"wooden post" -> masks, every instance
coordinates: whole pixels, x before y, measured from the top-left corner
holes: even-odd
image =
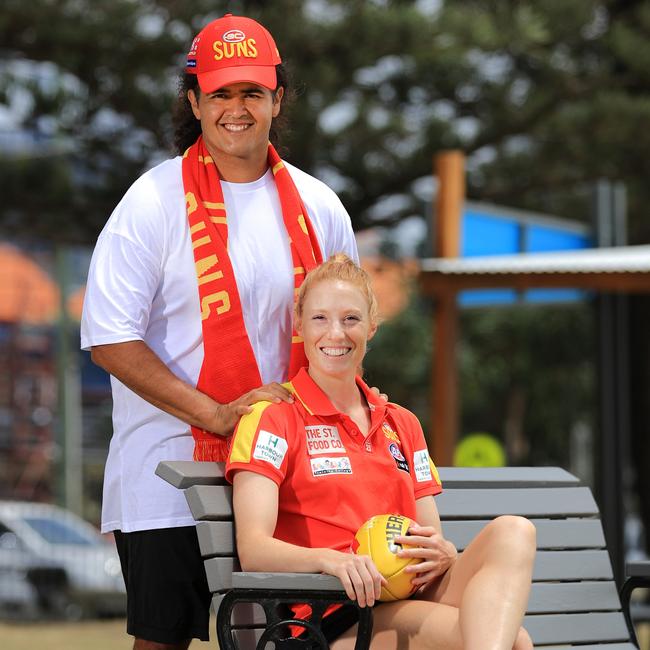
[[[431,428],[429,434],[429,448],[435,463],[444,466],[451,466],[457,438],[459,410],[456,349],[458,334],[458,312],[456,291],[444,289],[435,296],[434,303],[433,347],[431,410]],[[461,217],[465,193],[464,154],[455,150],[441,152],[434,157],[434,173],[438,178],[438,189],[435,214],[434,254],[438,257],[458,257],[460,252]]]

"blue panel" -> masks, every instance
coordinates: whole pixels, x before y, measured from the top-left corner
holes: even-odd
[[[468,290],[460,292],[458,296],[458,303],[462,306],[478,306],[501,305],[512,304],[517,299],[517,292],[513,289],[479,289],[475,290]]]
[[[584,234],[563,230],[558,227],[536,225],[529,225],[526,231],[526,243],[528,252],[541,252],[584,249],[591,246],[590,239]],[[571,289],[533,289],[525,292],[525,301],[537,303],[545,302],[569,302],[584,299],[585,295],[582,291]]]
[[[537,303],[562,302],[572,302],[582,300],[586,297],[584,291],[573,289],[546,289],[545,288],[528,290],[524,292],[524,299],[526,302]]]
[[[560,224],[551,226],[534,223],[521,223],[514,218],[497,216],[474,209],[466,209],[463,215],[461,241],[461,257],[468,257],[519,253],[523,244],[526,252],[536,252],[587,249],[593,245],[588,236],[571,230],[563,230]],[[519,294],[513,289],[484,289],[463,291],[459,295],[459,305],[466,306],[501,305],[510,304],[516,301]],[[569,302],[585,299],[585,292],[572,289],[534,289],[526,291],[521,298],[527,302],[541,303],[552,302]]]
[[[463,213],[461,240],[461,257],[468,257],[486,255],[513,254],[520,251],[520,226],[518,222],[512,219],[491,216],[472,210],[467,210]]]
[[[588,236],[579,233],[563,230],[558,227],[552,227],[537,225],[529,225],[526,229],[526,236],[527,252],[538,252],[562,250],[573,250],[591,247],[591,242]]]

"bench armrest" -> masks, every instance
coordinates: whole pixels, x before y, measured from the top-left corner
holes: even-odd
[[[645,561],[640,561],[630,562],[626,563],[626,567],[625,574],[627,578],[647,578],[650,582],[650,559]]]
[[[636,589],[642,587],[650,588],[650,561],[635,561],[626,564],[626,578],[620,590],[620,598],[623,611],[630,635],[631,639],[639,646],[630,612],[630,601],[632,592]]]
[[[266,589],[310,591],[321,591],[344,592],[344,588],[338,578],[334,576],[322,574],[289,573],[243,572],[233,572],[232,579],[232,586],[236,589]]]

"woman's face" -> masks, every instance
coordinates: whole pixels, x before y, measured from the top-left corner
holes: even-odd
[[[349,282],[338,280],[324,280],[317,283],[309,289],[304,299],[302,317],[296,322],[296,331],[303,337],[305,352],[310,364],[310,374],[317,379],[319,375],[342,378],[354,377],[358,373],[366,351],[366,343],[374,334],[377,328],[376,323],[371,323],[368,308],[368,302],[362,291],[355,285]]]

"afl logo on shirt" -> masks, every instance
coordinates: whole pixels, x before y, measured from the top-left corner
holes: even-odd
[[[395,461],[398,468],[399,469],[408,473],[409,469],[408,463],[406,460],[397,444],[393,442],[389,446],[388,448]]]
[[[398,435],[392,428],[388,422],[384,421],[381,427],[385,437],[399,444],[401,442]]]

